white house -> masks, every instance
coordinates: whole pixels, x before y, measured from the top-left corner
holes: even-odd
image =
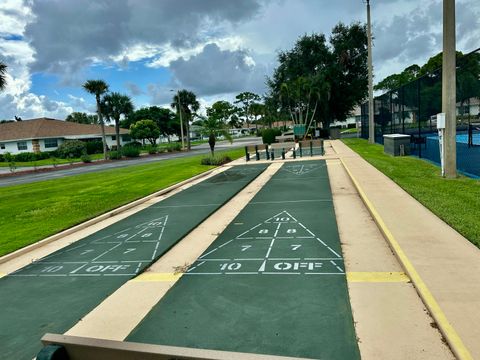
[[[12,154],[16,154],[24,152],[40,152],[56,150],[60,144],[67,140],[77,140],[88,141],[101,140],[102,138],[100,125],[96,125],[82,124],[60,120],[47,118],[39,118],[37,119],[25,120],[0,124],[0,154],[8,152]],[[114,127],[105,126],[106,138],[108,147],[116,146],[116,137]],[[120,143],[122,145],[131,141],[128,129],[120,129]]]

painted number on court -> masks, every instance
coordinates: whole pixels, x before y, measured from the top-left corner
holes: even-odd
[[[241,246],[242,248],[241,252],[242,250],[242,252],[247,250],[248,249],[252,247],[252,245],[243,245]]]
[[[239,263],[223,263],[225,264],[221,264],[220,269],[222,271],[228,270],[233,271],[239,270],[241,268],[241,264]]]
[[[293,234],[296,233],[296,229],[287,229],[287,233],[289,234]]]
[[[291,250],[294,251],[295,251],[301,247],[301,245],[291,245]]]
[[[123,253],[124,254],[126,254],[136,250],[136,248],[128,248],[130,249],[126,249]]]
[[[57,272],[63,268],[63,266],[59,265],[55,266],[51,266],[45,267],[45,268],[41,270],[41,272],[46,273],[53,273]]]
[[[262,229],[258,231],[260,232],[258,233],[263,234],[267,234],[268,233],[268,229]]]

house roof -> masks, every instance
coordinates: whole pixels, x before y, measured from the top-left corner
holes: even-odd
[[[87,135],[96,136],[101,136],[101,125],[95,125],[83,124],[48,118],[38,118],[36,119],[24,120],[16,122],[4,123],[0,124],[0,141],[10,141],[30,139],[52,138],[70,136],[83,136]],[[105,126],[105,133],[108,135],[115,135],[115,127]],[[120,134],[128,134],[129,130],[120,128]]]

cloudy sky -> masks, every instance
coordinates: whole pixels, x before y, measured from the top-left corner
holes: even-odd
[[[204,107],[220,99],[232,100],[240,91],[251,91],[261,94],[265,92],[265,77],[270,75],[275,67],[277,51],[291,48],[299,36],[315,32],[328,34],[336,23],[364,22],[367,16],[363,0],[72,0],[0,0],[0,60],[8,65],[7,88],[0,95],[0,119],[10,119],[17,115],[25,119],[44,116],[62,119],[73,111],[94,112],[94,98],[81,89],[81,84],[88,79],[105,79],[111,90],[131,95],[136,107],[167,104],[173,96],[172,90],[185,88],[195,92]],[[428,58],[441,50],[442,1],[438,0],[371,0],[374,38],[374,66],[375,82],[414,63],[423,64]],[[466,53],[480,47],[480,0],[457,0],[457,48]]]

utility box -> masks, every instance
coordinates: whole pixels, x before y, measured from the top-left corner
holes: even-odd
[[[339,128],[330,128],[330,139],[340,139],[341,135],[340,130]]]
[[[410,155],[410,135],[400,134],[389,134],[383,136],[384,140],[384,152],[391,155],[395,156],[399,156]]]

